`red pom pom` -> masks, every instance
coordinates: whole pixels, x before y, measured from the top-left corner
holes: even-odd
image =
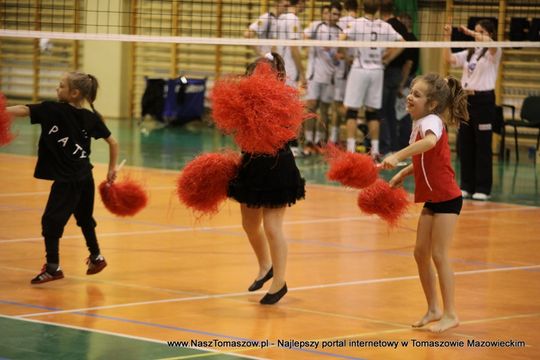
[[[330,180],[337,181],[346,186],[361,189],[369,186],[375,182],[378,176],[378,170],[374,161],[370,156],[362,154],[346,152],[333,145],[328,145],[325,149],[325,157],[329,164],[329,169],[327,173],[327,178]]]
[[[391,226],[396,226],[400,218],[406,211],[410,203],[408,199],[408,195],[403,188],[391,188],[388,183],[381,179],[377,179],[372,185],[360,191],[358,198],[358,206],[364,213],[377,215],[385,221]]]
[[[12,116],[6,111],[6,107],[7,101],[3,94],[0,93],[0,146],[6,145],[10,143],[14,139],[15,135],[11,132]]]
[[[125,180],[111,184],[104,180],[99,186],[99,190],[102,201],[107,209],[114,214],[121,216],[132,216],[134,215],[146,206],[148,200],[147,193],[141,185],[130,179],[125,179]]]
[[[302,122],[306,119],[316,115],[306,113],[304,103],[300,100],[298,91],[278,79],[275,73],[268,64],[259,64],[252,75],[248,77],[230,77],[216,81],[211,94],[213,118],[216,124],[224,133],[233,135],[236,143],[245,151],[252,153],[274,154],[290,140],[296,138]]]
[[[188,163],[184,168],[177,182],[177,193],[180,201],[188,207],[196,211],[212,215],[218,212],[219,205],[227,199],[228,185],[236,174],[240,163],[240,155],[231,151],[223,153],[211,153],[200,155]]]

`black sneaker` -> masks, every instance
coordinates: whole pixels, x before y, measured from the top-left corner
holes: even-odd
[[[44,264],[41,270],[41,273],[31,280],[31,284],[39,284],[64,278],[64,276],[63,272],[59,266],[58,267],[55,271],[49,272],[51,271],[47,269],[47,264]]]
[[[107,265],[106,261],[102,255],[99,255],[93,258],[92,257],[92,256],[88,257],[86,261],[88,268],[86,274],[89,275],[96,274],[102,271]]]

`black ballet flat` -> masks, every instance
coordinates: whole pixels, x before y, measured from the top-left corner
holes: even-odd
[[[265,295],[260,301],[261,304],[269,305],[277,303],[287,292],[288,291],[286,283],[285,283],[283,287],[277,292],[272,294],[270,293],[266,293]]]
[[[255,291],[261,288],[263,288],[262,287],[266,281],[270,280],[273,276],[273,267],[270,268],[270,269],[263,278],[254,281],[248,289],[248,291]]]

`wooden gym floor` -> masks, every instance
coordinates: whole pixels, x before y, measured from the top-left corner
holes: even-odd
[[[540,213],[536,168],[524,154],[521,164],[496,164],[493,202],[465,201],[451,252],[456,278],[456,303],[462,326],[440,334],[412,330],[410,325],[425,312],[425,303],[412,254],[420,206],[414,206],[396,229],[390,229],[377,218],[363,215],[356,206],[356,192],[324,181],[325,165],[320,158],[300,159],[299,165],[308,182],[306,199],[286,211],[285,232],[289,242],[288,293],[276,306],[261,306],[258,302],[266,290],[250,293],[246,290],[256,274],[256,262],[240,224],[239,204],[227,201],[215,217],[197,219],[177,201],[174,191],[179,168],[196,154],[229,145],[231,141],[199,126],[163,129],[149,124],[139,128],[126,121],[109,123],[122,146],[122,155],[130,164],[123,172],[145,183],[150,193],[149,205],[133,218],[118,218],[107,212],[97,197],[95,211],[100,245],[109,265],[101,274],[85,276],[87,251],[83,239],[72,218],[66,228],[59,252],[66,279],[35,286],[28,283],[44,263],[44,248],[40,234],[40,219],[51,183],[32,178],[39,130],[23,121],[17,124],[19,137],[0,153],[0,359],[174,359],[197,358],[221,359],[244,358],[291,359],[532,359],[540,357]],[[105,177],[106,145],[101,141],[93,144],[94,176],[97,184]]]

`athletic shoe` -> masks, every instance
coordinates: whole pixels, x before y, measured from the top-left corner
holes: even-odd
[[[88,268],[86,274],[89,275],[96,274],[102,271],[107,265],[106,261],[102,255],[99,255],[93,258],[92,257],[92,256],[88,257],[86,261]]]
[[[467,191],[465,190],[461,190],[462,196],[464,198],[470,198],[471,196],[471,194]]]
[[[483,193],[475,193],[472,195],[472,199],[477,200],[485,201],[489,199],[490,197],[490,195]]]
[[[41,274],[40,272],[36,277],[31,280],[31,284],[39,284],[64,278],[64,276],[63,272],[59,266],[58,266],[56,270],[51,271],[51,268],[47,269],[47,264],[44,264],[41,270]]]

